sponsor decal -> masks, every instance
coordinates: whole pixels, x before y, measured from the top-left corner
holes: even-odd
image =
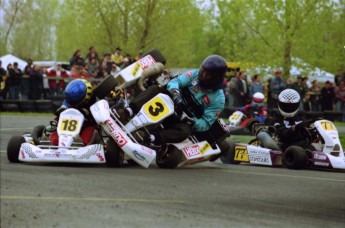
[[[141,68],[141,65],[137,63],[135,63],[131,71],[132,76],[135,77],[136,77],[138,73]]]
[[[219,116],[221,112],[220,111],[216,111],[215,116],[218,117]]]
[[[141,155],[138,151],[134,150],[133,152],[132,150],[133,155],[139,160],[144,161],[145,159],[145,157]]]
[[[197,86],[198,85],[198,81],[196,77],[191,83],[193,86]]]
[[[58,159],[60,156],[60,152],[58,151],[57,152],[56,150],[55,155]]]
[[[327,156],[326,155],[314,154],[314,158],[317,159],[322,160],[326,160],[327,158]]]
[[[208,96],[206,95],[205,94],[202,98],[205,104],[208,105],[209,105],[211,101],[210,100]]]
[[[204,155],[211,147],[206,141],[205,145],[202,146],[202,148],[201,146],[199,150],[200,154]]]
[[[320,162],[316,161],[315,160],[314,165],[319,166],[325,166],[325,167],[329,166],[329,163],[327,162]]]
[[[96,155],[99,159],[100,161],[104,161],[105,160],[101,154],[102,153],[96,153]]]
[[[199,155],[199,147],[200,149],[199,145],[194,145],[192,146],[188,146],[190,147],[183,148],[183,152],[185,153],[188,158],[191,157],[198,155]]]
[[[141,146],[141,149],[146,152],[152,155],[153,154],[153,150],[147,147]]]
[[[261,163],[265,164],[269,164],[271,163],[269,158],[266,156],[255,156],[249,155],[251,163],[252,162]]]
[[[191,72],[187,72],[186,75],[187,78],[191,78],[192,76],[192,72],[190,71]]]
[[[108,125],[110,132],[113,137],[113,138],[117,143],[120,147],[122,147],[127,144],[128,141],[127,140],[122,134],[121,132],[117,130],[115,126],[113,125],[112,121],[108,119],[108,120],[105,121]]]
[[[146,56],[143,58],[139,60],[138,61],[142,69],[144,70],[155,63],[156,62],[153,57],[152,58],[149,54],[148,56]]]
[[[25,158],[25,154],[23,150],[21,150],[21,155],[24,160]]]

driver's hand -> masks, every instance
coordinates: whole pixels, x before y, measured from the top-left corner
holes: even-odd
[[[181,93],[178,89],[172,89],[171,91],[170,89],[171,96],[172,94],[173,101],[175,105],[181,107],[183,104],[183,99]]]

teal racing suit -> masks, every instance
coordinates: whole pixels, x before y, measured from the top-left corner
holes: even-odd
[[[225,103],[225,96],[222,88],[215,87],[206,90],[201,88],[199,85],[198,75],[199,71],[198,69],[189,71],[173,79],[168,83],[167,88],[168,90],[175,89],[181,90],[184,99],[185,109],[189,111],[186,113],[191,113],[195,123],[192,129],[197,132],[201,132],[209,130],[218,117],[221,112],[223,111]]]

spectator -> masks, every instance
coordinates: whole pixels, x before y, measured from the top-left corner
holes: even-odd
[[[112,56],[111,54],[111,59],[117,66],[121,67],[121,66],[123,63],[123,59],[124,59],[122,55],[121,56],[122,49],[119,47],[117,47],[114,54]]]
[[[311,106],[311,110],[314,112],[319,112],[320,110],[320,92],[321,90],[318,84],[318,82],[317,80],[313,80],[312,82],[312,86],[307,94],[310,96],[309,98]]]
[[[9,72],[11,68],[12,70],[13,66],[11,63],[9,63],[6,68],[6,76],[4,77],[3,84],[4,84],[2,90],[2,97],[4,100],[8,98],[7,97],[9,92],[9,82],[8,80],[9,76]]]
[[[70,69],[72,69],[75,64],[82,65],[84,64],[84,58],[83,60],[81,49],[80,51],[79,49],[75,51],[69,62],[70,62]]]
[[[2,95],[2,91],[4,90],[6,78],[6,71],[2,66],[2,62],[0,59],[0,99],[1,101],[3,97]]]
[[[48,80],[47,75],[47,68],[45,67],[42,68],[43,84],[43,97],[44,99],[48,99],[51,95],[50,93],[50,89]]]
[[[96,77],[97,74],[95,74],[95,68],[96,70],[99,66],[99,64],[96,59],[97,58],[91,58],[89,63],[89,67],[88,72],[91,78],[92,77]]]
[[[138,61],[142,56],[143,53],[140,51],[141,52],[137,52],[139,53],[135,56],[134,61]]]
[[[61,64],[57,64],[56,69],[51,69],[47,74],[48,78],[50,78],[48,83],[49,83],[50,92],[51,96],[62,95],[65,87],[65,81],[60,79],[54,79],[51,77],[56,77],[69,78],[69,76],[67,72],[62,68]]]
[[[293,82],[291,78],[287,78],[286,81],[286,88],[292,88],[292,86]]]
[[[272,109],[274,105],[271,103],[273,103],[272,101],[271,90],[270,85],[272,78],[269,78],[266,83],[265,85],[265,89],[266,93],[265,96],[267,99],[267,107],[268,109]]]
[[[30,78],[28,78],[30,74],[33,70],[32,65],[33,62],[32,59],[29,59],[28,58],[26,67],[24,69],[24,73],[25,77],[22,79],[21,86],[21,99],[24,100],[28,100],[30,95]]]
[[[240,72],[240,75],[238,80],[237,81],[235,93],[235,107],[245,106],[247,104],[248,100],[249,89],[248,84],[246,79],[246,75],[242,72]]]
[[[133,60],[132,62],[131,55],[128,53],[127,53],[124,58],[123,61],[123,65],[122,63],[121,69],[123,69],[132,64]]]
[[[23,73],[18,67],[18,63],[14,61],[13,68],[11,68],[10,67],[7,81],[9,84],[9,98],[14,100],[18,100],[19,98],[21,81],[23,74]]]
[[[285,82],[281,77],[281,73],[278,69],[276,72],[275,70],[275,78],[272,79],[270,85],[271,92],[272,106],[271,108],[277,108],[278,100],[278,96],[280,93],[282,91],[287,88],[287,84]]]
[[[345,81],[340,81],[338,82],[339,86],[335,89],[336,107],[336,111],[341,112],[342,112],[342,121],[345,122]]]
[[[117,74],[121,71],[121,68],[119,67],[114,63],[112,66],[112,68],[110,74],[114,76]]]
[[[84,65],[75,64],[72,69],[72,78],[88,78],[90,77],[88,73],[83,66]]]
[[[228,84],[229,96],[229,104],[230,108],[232,108],[236,107],[236,101],[235,94],[236,90],[237,80],[239,80],[240,71],[236,71],[234,76],[230,77]]]
[[[298,75],[297,77],[297,81],[292,84],[291,88],[295,90],[299,93],[301,100],[302,100],[301,105],[302,110],[304,110],[306,99],[307,86],[304,82],[303,84],[303,79],[301,75]],[[308,100],[307,102],[309,102]],[[307,109],[306,111],[308,111]]]
[[[252,81],[250,85],[250,97],[251,99],[256,92],[260,92],[260,93],[264,94],[264,87],[262,83],[261,82],[260,76],[256,74],[255,76],[254,74]]]
[[[331,111],[333,110],[333,106],[335,98],[334,89],[332,86],[330,81],[326,81],[325,85],[324,86],[321,90],[321,109],[322,111],[326,111],[330,110]]]
[[[30,94],[29,98],[32,100],[37,100],[41,99],[42,94],[43,90],[43,76],[39,66],[34,64],[32,72],[30,74]]]
[[[95,47],[91,46],[89,49],[89,51],[85,57],[85,62],[89,62],[87,63],[91,62],[91,59],[94,58],[95,58],[97,63],[99,63],[100,59],[99,58],[98,52],[97,54]]]

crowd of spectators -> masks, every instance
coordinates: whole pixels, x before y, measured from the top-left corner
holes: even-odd
[[[97,52],[95,47],[91,46],[84,58],[81,49],[75,51],[69,61],[68,69],[64,69],[60,63],[53,67],[49,68],[33,64],[31,59],[27,60],[27,64],[23,71],[18,68],[18,63],[15,62],[7,65],[5,69],[0,62],[0,80],[1,86],[0,95],[0,99],[23,100],[32,100],[49,99],[56,96],[62,96],[67,83],[72,79],[77,78],[84,78],[91,81],[93,86],[96,86],[98,81],[93,79],[101,79],[109,75],[115,75],[127,66],[140,59],[142,52],[140,52],[132,59],[131,54],[127,53],[123,56],[121,47],[117,47],[114,53],[105,53],[101,57]]]
[[[141,51],[132,59],[131,54],[127,53],[123,56],[121,47],[117,47],[114,53],[104,53],[103,56],[99,55],[95,47],[91,46],[84,58],[81,49],[75,51],[69,61],[68,71],[62,68],[61,63],[49,69],[37,65],[33,65],[33,61],[29,59],[26,66],[23,71],[18,68],[18,63],[15,62],[6,66],[6,69],[0,64],[1,99],[24,100],[29,100],[49,99],[55,96],[63,95],[64,89],[69,81],[74,78],[84,78],[91,81],[93,86],[96,86],[98,81],[92,79],[102,79],[109,75],[115,75],[120,71],[137,60],[143,55]],[[250,81],[246,74],[238,69],[231,72],[229,68],[229,74],[224,82],[224,89],[226,96],[226,103],[228,108],[234,108],[244,106],[250,102],[254,93],[260,92],[266,95],[265,105],[269,110],[277,107],[277,98],[279,93],[286,88],[292,88],[297,90],[303,100],[301,106],[302,110],[315,112],[331,110],[345,112],[345,75],[336,75],[334,83],[327,81],[323,84],[315,80],[311,81],[305,76],[297,76],[296,81],[291,78],[284,79],[281,71],[277,70],[274,73],[274,77],[267,80],[267,82],[263,82],[261,76],[257,74],[252,76]]]
[[[277,108],[277,102],[278,94],[283,90],[287,88],[295,89],[300,95],[302,99],[301,106],[301,110],[308,112],[311,111],[315,112],[328,111],[337,111],[345,113],[345,75],[336,75],[334,83],[329,81],[322,83],[316,80],[309,81],[307,77],[300,75],[297,76],[295,81],[291,78],[283,79],[282,72],[278,70],[274,72],[274,77],[269,79],[265,83],[261,81],[261,76],[257,74],[252,76],[250,81],[246,74],[238,69],[230,73],[224,83],[224,89],[226,96],[226,104],[228,108],[235,109],[243,106],[251,102],[254,93],[259,92],[265,94],[265,104],[268,109],[269,110]],[[342,120],[345,121],[345,116]]]

